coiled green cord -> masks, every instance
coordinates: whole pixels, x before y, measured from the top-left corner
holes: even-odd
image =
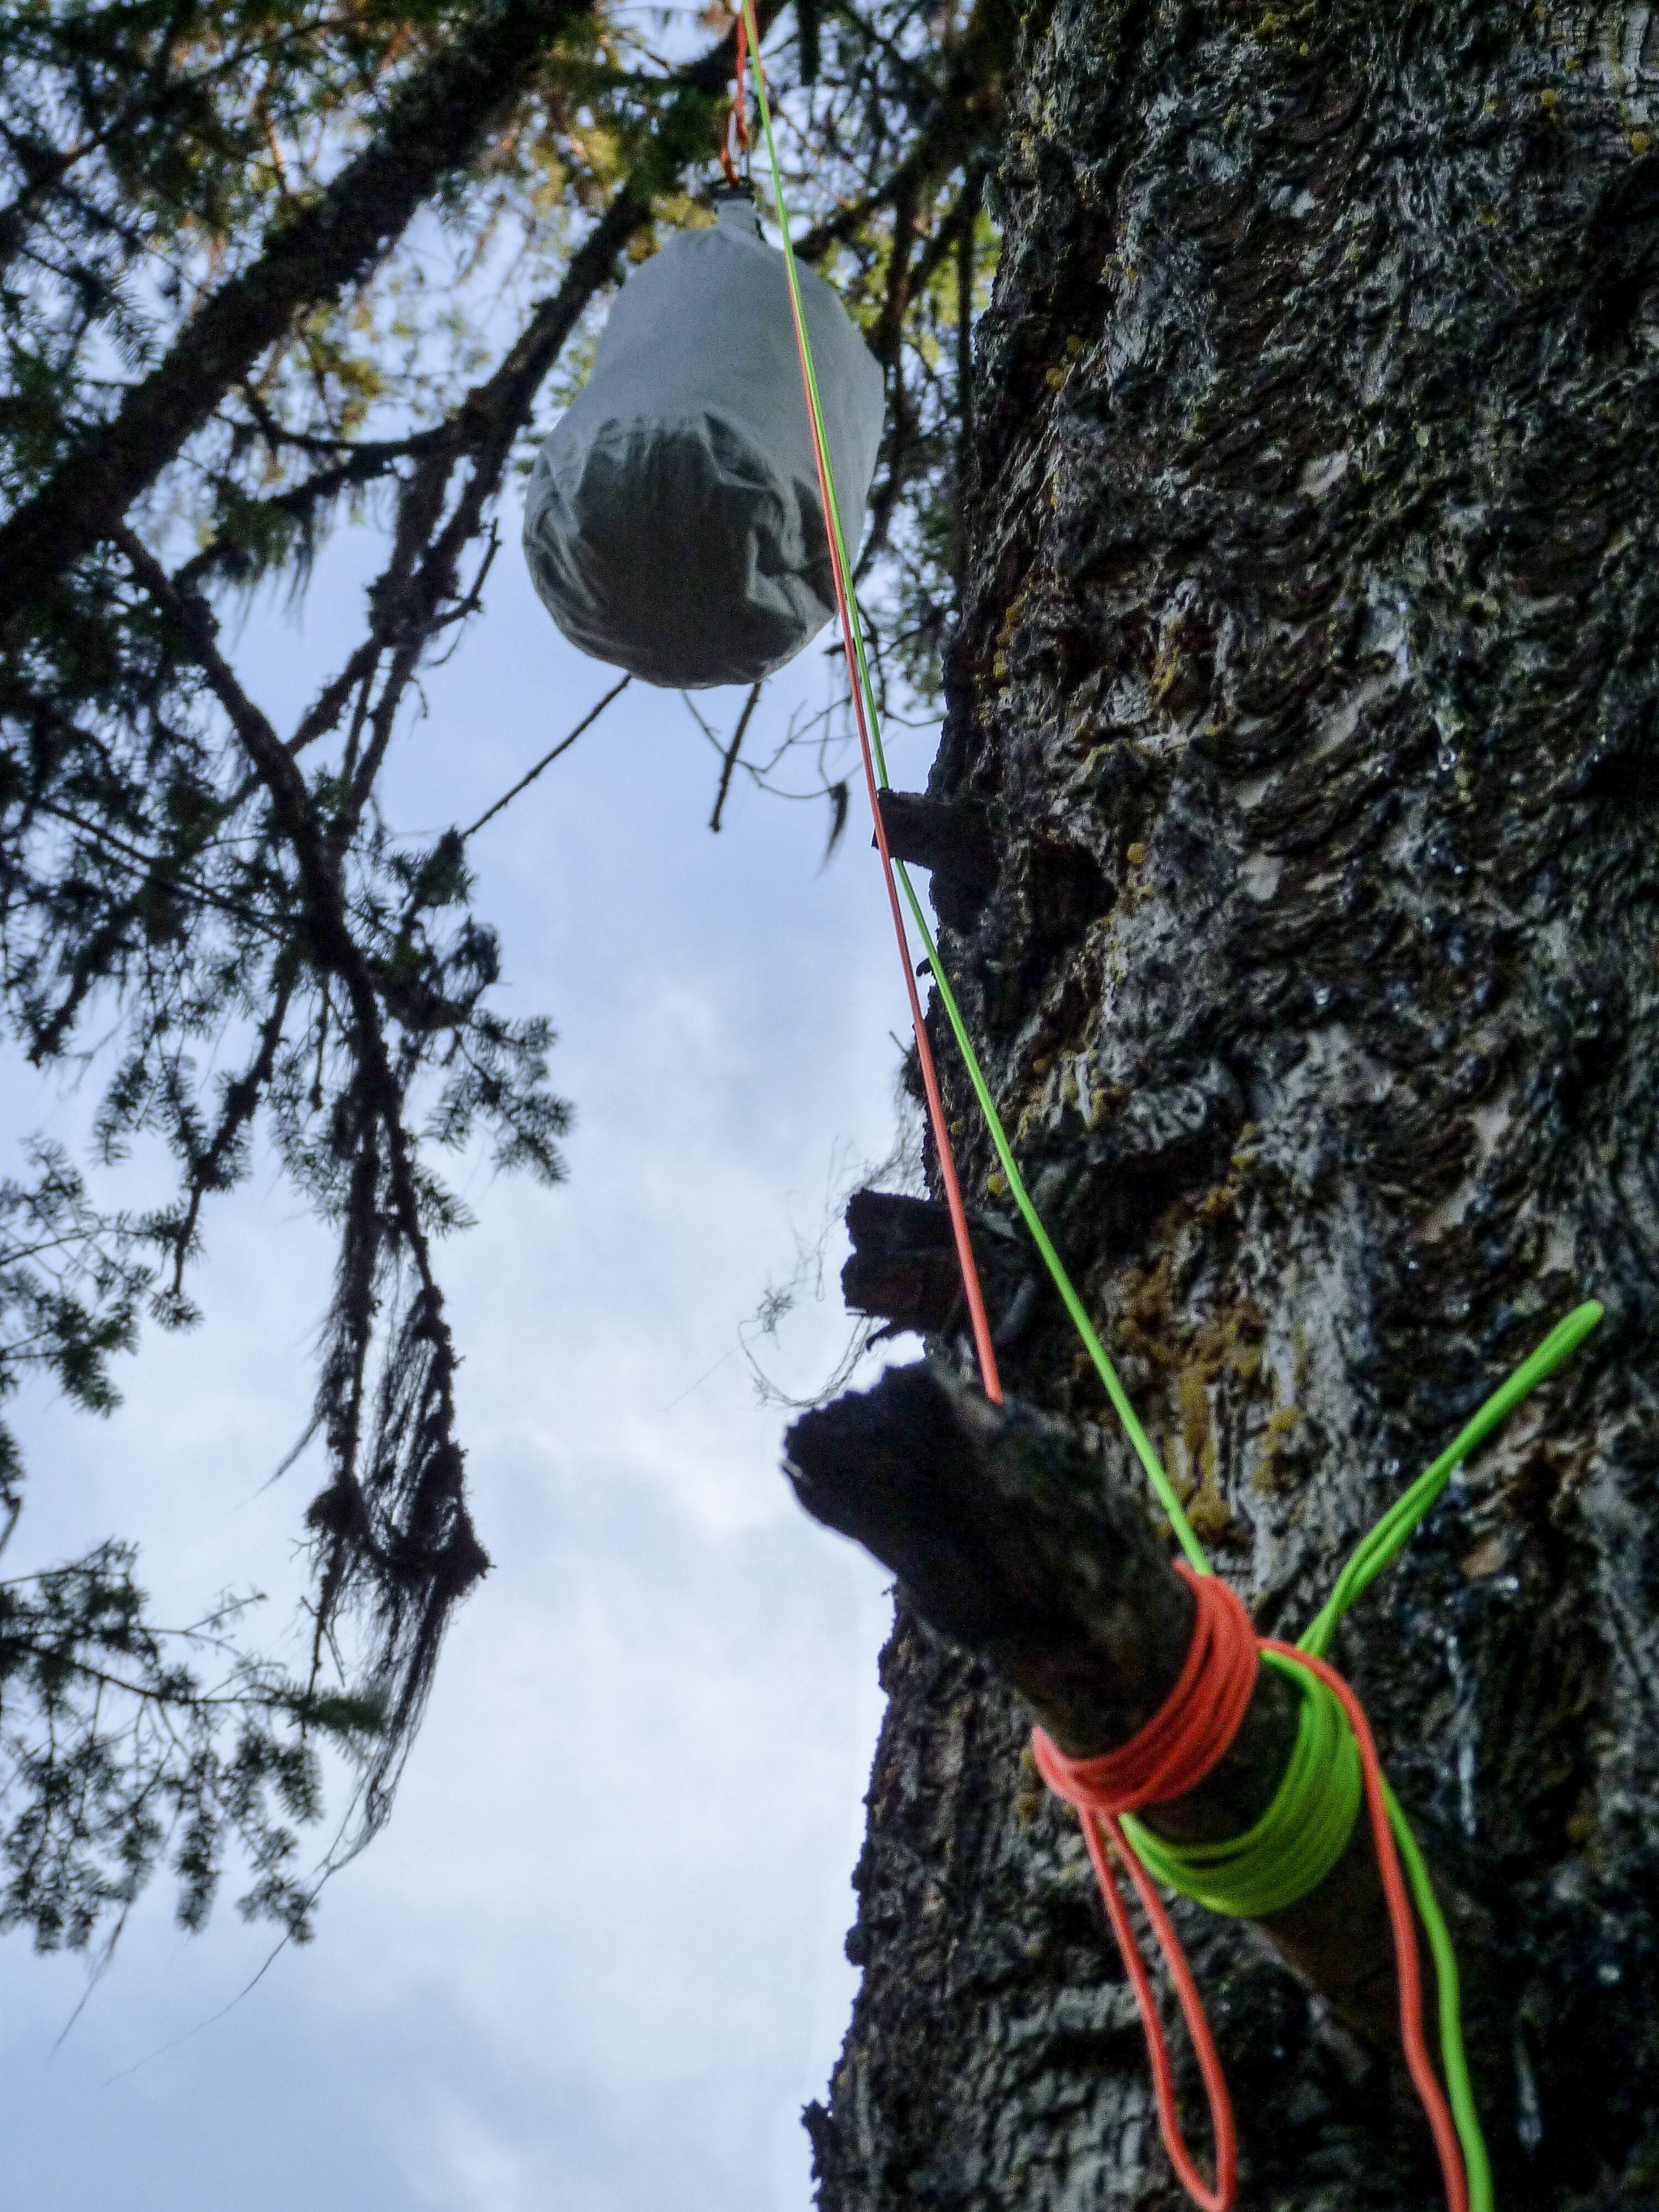
[[[1263,1661],[1295,1682],[1302,1698],[1297,1740],[1279,1789],[1259,1821],[1245,1834],[1220,1844],[1173,1844],[1129,1817],[1121,1824],[1154,1878],[1221,1914],[1259,1919],[1284,1910],[1319,1887],[1340,1857],[1361,1808],[1361,1780],[1353,1736],[1334,1695],[1317,1678],[1273,1652]],[[1599,1301],[1580,1304],[1484,1403],[1444,1452],[1408,1488],[1361,1541],[1339,1575],[1329,1600],[1297,1641],[1300,1648],[1323,1658],[1344,1614],[1400,1552],[1463,1463],[1522,1401],[1575,1352],[1604,1316]],[[1440,2048],[1448,2097],[1464,2157],[1471,2212],[1491,2212],[1492,2192],[1489,2163],[1468,2074],[1462,2026],[1460,1979],[1455,1951],[1420,1850],[1398,1799],[1384,1782],[1390,1826],[1435,1966]]]
[[[1320,1885],[1345,1850],[1361,1807],[1362,1783],[1355,1738],[1333,1692],[1310,1672],[1276,1652],[1264,1652],[1263,1662],[1294,1681],[1302,1697],[1297,1732],[1285,1773],[1267,1811],[1246,1834],[1222,1844],[1175,1845],[1129,1818],[1122,1825],[1155,1879],[1220,1913],[1257,1919],[1283,1911]],[[1188,1560],[1199,1573],[1214,1571],[1030,1199],[908,870],[897,861],[893,866],[1010,1193]],[[1569,1357],[1603,1316],[1603,1308],[1593,1299],[1579,1305],[1485,1403],[1448,1448],[1382,1517],[1345,1565],[1326,1603],[1298,1641],[1300,1648],[1322,1659],[1345,1613],[1396,1556],[1463,1462],[1522,1400]],[[1436,1968],[1442,2065],[1467,2171],[1470,2212],[1492,2212],[1491,2172],[1467,2069],[1456,1956],[1424,1860],[1402,1809],[1384,1782],[1390,1825]],[[878,788],[890,788],[877,706],[836,492],[798,276],[752,0],[742,0],[814,438],[821,462],[830,532],[847,588],[848,616]]]
[[[1357,1745],[1335,1695],[1316,1678],[1267,1653],[1264,1662],[1293,1678],[1301,1694],[1297,1735],[1284,1776],[1270,1804],[1252,1828],[1235,1838],[1208,1844],[1176,1844],[1154,1833],[1142,1820],[1126,1814],[1121,1822],[1144,1864],[1156,1879],[1218,1913],[1257,1920],[1284,1911],[1320,1886],[1344,1853],[1362,1806],[1363,1781]]]
[[[1279,1792],[1251,1831],[1223,1844],[1174,1845],[1127,1817],[1123,1822],[1144,1862],[1160,1879],[1219,1912],[1255,1918],[1282,1910],[1319,1885],[1340,1856],[1359,1808],[1360,1783],[1351,1734],[1333,1695],[1313,1675],[1269,1653],[1266,1661],[1294,1679],[1304,1697],[1297,1735]],[[1297,1641],[1300,1649],[1324,1658],[1343,1615],[1399,1553],[1463,1462],[1522,1400],[1569,1357],[1602,1317],[1602,1306],[1592,1299],[1577,1308],[1482,1406],[1445,1452],[1409,1487],[1362,1540],[1338,1577],[1331,1598]]]

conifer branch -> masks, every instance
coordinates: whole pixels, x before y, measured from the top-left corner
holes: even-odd
[[[0,528],[0,605],[10,611],[105,537],[303,311],[334,301],[367,274],[441,183],[471,160],[490,125],[527,86],[558,36],[586,11],[582,0],[494,0],[465,34],[398,90],[379,136],[308,205],[279,228],[256,261],[218,289],[190,321],[162,362],[127,392],[114,418],[88,438]]]

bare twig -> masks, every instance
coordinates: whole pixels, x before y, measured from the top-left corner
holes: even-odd
[[[732,738],[724,756],[720,777],[708,827],[715,835],[720,831],[722,812],[746,732],[761,696],[764,678],[753,684],[740,714]]]
[[[464,840],[471,838],[508,805],[599,720],[607,708],[632,682],[631,675],[625,674],[557,744],[461,834]]]

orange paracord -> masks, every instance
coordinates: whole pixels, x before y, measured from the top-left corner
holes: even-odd
[[[1262,1652],[1316,1675],[1340,1700],[1354,1732],[1396,1955],[1402,2045],[1437,2148],[1449,2212],[1468,2212],[1468,2190],[1455,2126],[1427,2052],[1421,2017],[1421,1980],[1413,1920],[1389,1822],[1381,1767],[1365,1715],[1356,1695],[1334,1668],[1294,1646],[1256,1637],[1243,1601],[1217,1577],[1200,1575],[1182,1561],[1176,1567],[1192,1589],[1198,1611],[1183,1669],[1162,1706],[1128,1742],[1104,1756],[1070,1759],[1040,1728],[1032,1735],[1035,1761],[1048,1786],[1078,1808],[1105,1907],[1140,2011],[1152,2071],[1161,2132],[1180,2179],[1204,2212],[1231,2212],[1237,2185],[1236,2136],[1224,2075],[1185,1953],[1155,1887],[1121,1826],[1121,1816],[1185,1796],[1208,1775],[1230,1747],[1251,1700]],[[1208,2099],[1215,2148],[1216,2181],[1208,2185],[1196,2168],[1181,2131],[1170,2051],[1109,1846],[1128,1875],[1157,1936],[1188,2030]]]

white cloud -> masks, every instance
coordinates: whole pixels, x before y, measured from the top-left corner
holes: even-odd
[[[533,2156],[494,2131],[478,2113],[446,2093],[424,2123],[419,2155],[411,2163],[410,2178],[416,2201],[450,2212],[549,2212],[552,2199]]]
[[[800,1518],[777,1471],[782,1415],[754,1402],[736,1327],[818,1218],[838,1146],[885,1152],[902,984],[863,836],[820,875],[817,815],[738,794],[721,837],[708,837],[706,757],[678,701],[637,690],[497,827],[478,854],[483,913],[500,921],[514,1010],[545,1007],[560,1028],[554,1080],[579,1106],[568,1185],[549,1194],[471,1174],[477,1228],[445,1249],[477,1515],[496,1570],[462,1610],[392,1828],[328,1894],[316,1946],[285,1957],[227,2019],[104,2087],[234,1996],[263,1951],[228,1915],[193,1944],[173,1936],[158,1896],[60,2055],[46,2053],[75,1996],[73,1974],[14,1949],[0,2057],[17,2088],[3,2212],[106,2212],[115,2173],[125,2212],[167,2212],[233,2192],[242,2212],[404,2212],[411,2201],[458,2212],[799,2211],[808,2196],[798,2106],[822,2089],[853,1986],[840,1950],[878,1699],[872,1663],[884,1613],[877,1571]],[[29,1424],[34,1487],[21,1541],[38,1558],[114,1531],[142,1538],[150,1583],[179,1605],[252,1578],[289,1599],[307,1472],[259,1490],[305,1417],[312,1337],[328,1292],[326,1239],[265,1176],[210,1217],[203,1332],[149,1345],[127,1376],[128,1404],[106,1425],[39,1409]],[[413,738],[393,817],[428,824],[478,811],[608,680],[562,646],[506,562],[483,628],[433,689],[433,720]],[[253,641],[267,696],[308,690],[323,628],[349,593],[314,592],[302,653]],[[792,1319],[781,1358],[793,1375],[826,1371],[844,1337],[832,1273],[827,1304]]]

